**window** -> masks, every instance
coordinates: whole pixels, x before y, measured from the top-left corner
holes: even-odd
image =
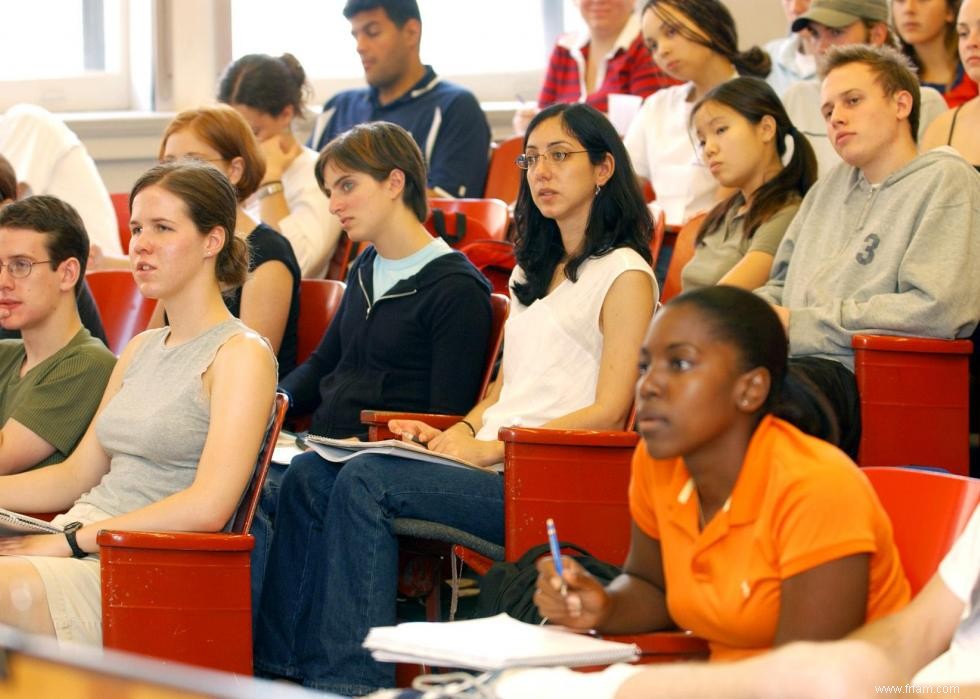
[[[130,107],[128,67],[128,26],[125,0],[82,0],[78,2],[65,2],[58,0],[33,0],[4,5],[4,20],[0,25],[0,110],[20,102],[33,102],[53,111],[78,111],[103,109],[121,109]]]
[[[422,60],[432,65],[440,75],[465,85],[479,94],[484,101],[510,101],[519,96],[532,101],[536,96],[556,31],[548,32],[547,27],[562,27],[563,0],[496,0],[492,3],[461,2],[448,0],[419,0],[423,23]],[[276,55],[288,51],[299,58],[315,91],[314,102],[321,102],[339,89],[363,85],[363,75],[348,23],[342,16],[343,1],[278,0],[272,12],[266,3],[236,1],[232,6],[232,53],[236,58],[249,53],[265,53]]]

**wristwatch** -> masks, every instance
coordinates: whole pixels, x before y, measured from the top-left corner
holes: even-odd
[[[266,184],[258,189],[256,194],[258,199],[263,199],[274,194],[285,191],[281,181],[274,181]]]
[[[66,525],[63,530],[67,541],[72,551],[72,557],[77,558],[85,558],[88,554],[77,544],[77,532],[84,525],[80,522],[76,521]]]

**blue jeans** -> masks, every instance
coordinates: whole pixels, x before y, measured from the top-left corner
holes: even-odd
[[[250,560],[251,567],[250,576],[253,630],[256,629],[263,581],[271,547],[271,542],[279,491],[287,466],[272,462],[269,468],[250,532],[254,539],[254,545]]]
[[[261,673],[302,680],[305,685],[342,694],[359,695],[394,684],[394,665],[375,662],[361,644],[371,626],[394,624],[398,568],[398,541],[391,528],[394,518],[409,517],[451,525],[500,544],[503,540],[503,478],[498,473],[424,463],[390,456],[362,456],[344,465],[331,464],[311,452],[294,458],[282,481],[271,548],[262,594],[255,643],[255,668]]]

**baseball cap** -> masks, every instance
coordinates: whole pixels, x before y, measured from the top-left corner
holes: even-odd
[[[888,9],[887,0],[813,0],[808,11],[796,19],[792,25],[792,31],[798,32],[805,28],[811,21],[833,28],[842,28],[862,20],[877,22],[888,22]]]

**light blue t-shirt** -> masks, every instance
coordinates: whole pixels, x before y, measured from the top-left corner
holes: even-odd
[[[404,258],[394,260],[383,258],[379,253],[373,263],[373,294],[372,303],[380,298],[398,282],[413,276],[428,264],[437,258],[452,252],[450,247],[442,238],[437,238],[417,252]]]

